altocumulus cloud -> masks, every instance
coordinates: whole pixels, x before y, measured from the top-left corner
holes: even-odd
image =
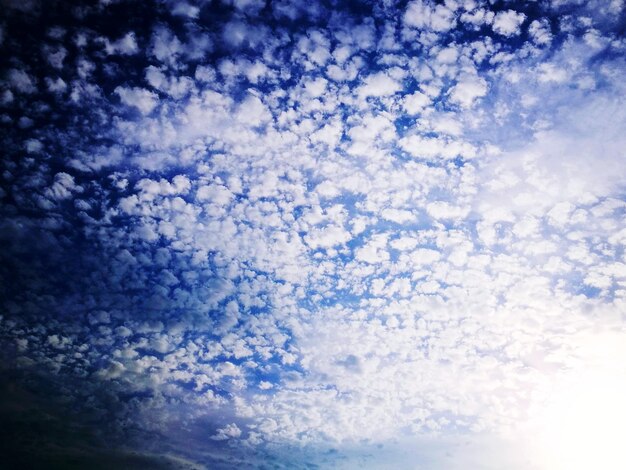
[[[583,417],[563,421],[571,429],[591,427],[601,440],[560,432],[556,403],[580,404],[577,397],[560,399],[574,375],[603,383],[598,371],[612,377],[612,388],[626,384],[620,345],[626,325],[625,189],[626,112],[624,10],[623,1],[546,0],[537,2],[467,0],[364,2],[280,0],[18,2],[3,0],[0,24],[0,118],[2,149],[0,185],[0,373],[2,458],[15,466],[162,468],[539,468],[623,468],[624,459],[615,453],[611,421]],[[604,396],[590,389],[583,406],[598,407]],[[561,460],[550,455],[550,448],[566,449]]]

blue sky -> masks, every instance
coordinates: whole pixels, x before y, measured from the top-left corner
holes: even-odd
[[[626,370],[623,366],[626,304],[625,153],[626,145],[625,12],[623,0],[451,1],[283,1],[247,0],[50,2],[2,0],[0,19],[0,119],[2,147],[0,186],[0,395],[6,404],[0,415],[12,437],[4,457],[17,464],[126,465],[130,468],[306,468],[488,469],[623,468],[626,462],[617,440],[626,412],[613,390],[626,390]]]

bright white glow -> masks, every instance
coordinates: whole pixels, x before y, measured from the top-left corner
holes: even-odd
[[[577,470],[590,469],[617,470],[626,468],[626,447],[624,439],[626,428],[626,347],[623,336],[613,335],[603,335],[587,342],[579,350],[577,356],[582,365],[572,368],[554,389],[551,397],[538,420],[538,431],[535,437],[538,452],[536,456],[540,468]]]

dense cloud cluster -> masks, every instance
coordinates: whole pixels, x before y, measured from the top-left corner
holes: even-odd
[[[596,333],[623,332],[626,307],[625,151],[626,141],[624,6],[622,1],[547,0],[527,2],[471,0],[354,2],[280,0],[42,2],[2,0],[0,120],[3,153],[0,183],[0,345],[3,381],[20,400],[39,392],[34,408],[53,409],[93,432],[98,448],[116,449],[110,457],[140,467],[153,458],[166,467],[255,468],[369,464],[382,459],[404,469],[403,445],[434,448],[429,438],[507,432],[531,417],[561,373],[582,362],[578,347]],[[432,455],[418,455],[436,468],[464,468],[450,452]],[[393,458],[375,446],[397,446]],[[143,454],[127,456],[128,447]]]

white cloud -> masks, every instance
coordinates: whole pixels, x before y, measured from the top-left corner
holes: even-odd
[[[545,19],[541,19],[539,20],[534,20],[529,26],[529,33],[534,42],[539,45],[545,45],[550,44],[553,38],[549,22]]]
[[[446,202],[437,201],[432,203],[428,204],[427,209],[428,214],[436,219],[440,219],[457,220],[462,219],[468,215],[470,207],[457,207]]]
[[[321,77],[316,78],[316,79],[309,81],[304,84],[304,88],[306,93],[313,98],[316,98],[322,96],[326,90],[327,86],[327,80]]]
[[[136,107],[142,114],[150,114],[158,104],[159,99],[157,94],[145,89],[137,87],[124,87],[118,86],[114,91],[120,98],[121,102],[128,106]]]
[[[374,264],[387,261],[389,258],[389,253],[386,248],[387,244],[387,236],[383,234],[373,236],[363,247],[356,250],[355,257],[356,259],[370,264]]]
[[[249,94],[239,106],[236,115],[236,119],[241,123],[252,126],[258,126],[268,122],[271,118],[271,114],[265,105],[256,94]]]
[[[454,64],[458,60],[459,54],[457,49],[455,46],[451,45],[437,52],[436,57],[436,61],[442,64]]]
[[[379,72],[374,74],[373,74],[364,79],[364,84],[357,89],[358,95],[362,98],[366,98],[371,96],[376,97],[380,97],[392,95],[400,91],[401,89],[401,84],[396,80],[392,78],[387,74],[383,72]]]
[[[381,216],[383,219],[398,223],[404,223],[415,220],[415,215],[411,211],[391,208],[387,208],[389,209],[385,209],[381,212]]]
[[[413,0],[407,6],[403,19],[405,25],[416,28],[423,29],[431,29],[440,32],[445,32],[456,26],[456,18],[454,12],[445,5],[436,5],[427,0]]]
[[[49,198],[57,201],[67,199],[72,197],[74,193],[83,191],[83,188],[75,183],[74,177],[64,172],[60,172],[55,175],[53,184],[45,190],[45,195]]]
[[[174,2],[174,5],[172,9],[172,14],[179,16],[185,16],[189,18],[197,18],[199,15],[200,9],[197,7],[186,2],[180,2],[176,1],[178,2]]]
[[[496,14],[492,25],[494,32],[503,36],[508,37],[514,36],[520,34],[520,27],[526,18],[525,14],[517,12],[513,10],[500,11]]]
[[[561,66],[555,64],[549,63],[543,63],[538,66],[538,81],[542,83],[548,83],[552,82],[557,83],[564,83],[568,79],[568,75],[567,71]]]
[[[330,248],[348,242],[352,237],[350,233],[342,227],[335,225],[329,225],[324,227],[311,229],[308,234],[304,237],[306,242],[312,249],[323,248]]]
[[[146,70],[145,74],[146,80],[153,88],[166,93],[176,99],[180,99],[189,93],[194,88],[194,83],[190,77],[168,77],[160,70],[153,66],[149,66]]]
[[[298,41],[297,46],[298,51],[308,59],[309,63],[308,68],[313,68],[319,66],[324,66],[330,58],[330,43],[327,37],[321,31],[315,30],[308,31],[306,36],[301,37]]]
[[[566,31],[549,32],[548,13],[529,25],[529,42],[463,33],[441,34],[456,26],[473,29],[490,24],[503,37],[519,34],[524,18],[511,11],[494,15],[473,2],[409,2],[402,26],[388,3],[372,9],[373,22],[329,13],[329,26],[290,33],[272,28],[286,13],[259,27],[260,18],[280,7],[238,1],[223,10],[241,9],[207,34],[205,43],[196,20],[209,21],[188,3],[167,3],[178,17],[176,31],[155,27],[143,75],[147,89],[135,88],[107,67],[117,99],[105,102],[96,85],[104,53],[77,59],[80,79],[41,78],[51,93],[45,102],[60,99],[66,87],[93,109],[94,133],[115,144],[71,148],[75,133],[54,135],[38,125],[44,105],[31,114],[0,117],[30,125],[17,150],[25,154],[5,176],[17,205],[39,213],[10,218],[2,233],[44,233],[51,250],[75,229],[98,248],[78,262],[81,247],[46,276],[78,270],[62,283],[75,281],[81,297],[29,296],[29,303],[50,313],[72,308],[85,313],[67,329],[53,321],[30,327],[9,309],[0,320],[0,336],[8,335],[20,351],[20,364],[48,367],[63,379],[70,371],[114,382],[109,393],[133,393],[133,406],[119,410],[121,418],[143,429],[210,429],[202,438],[218,450],[298,448],[317,464],[321,450],[333,445],[339,457],[324,453],[323,466],[338,467],[353,448],[369,449],[382,468],[415,465],[415,443],[426,443],[434,468],[497,466],[515,469],[516,459],[487,443],[501,442],[492,435],[521,426],[559,374],[581,360],[576,348],[591,329],[621,329],[626,267],[623,251],[624,103],[619,45],[589,16]],[[36,87],[36,79],[17,66],[5,85],[6,104],[16,109]],[[312,3],[283,6],[313,25],[329,12]],[[67,165],[80,171],[58,170],[48,157],[60,141],[73,153]],[[220,58],[214,65],[196,65],[217,33]],[[343,467],[373,466],[361,453]],[[91,256],[100,264],[82,278]],[[598,57],[598,44],[615,49]],[[190,426],[178,426],[181,408]],[[549,58],[540,46],[551,44]]]
[[[162,63],[174,68],[178,68],[178,61],[184,50],[184,46],[172,31],[166,27],[160,26],[155,29],[152,38],[152,43],[150,51],[153,56]]]
[[[246,30],[245,24],[238,22],[232,22],[225,25],[223,33],[223,37],[226,42],[234,46],[238,46],[243,43],[246,37],[245,28]]]
[[[472,25],[473,27],[477,29],[486,24],[492,24],[495,14],[491,11],[487,10],[483,8],[478,8],[477,10],[464,12],[460,17],[461,22]]]
[[[462,76],[454,87],[450,91],[450,101],[464,108],[470,108],[474,104],[475,100],[486,95],[488,90],[487,82],[481,77],[473,75],[469,75],[465,76]]]
[[[417,135],[402,138],[399,142],[402,149],[415,157],[429,159],[453,159],[457,157],[462,157],[466,159],[470,159],[476,157],[476,150],[470,143],[439,137],[434,138],[426,137],[421,137]]]
[[[220,206],[228,204],[234,196],[232,192],[227,188],[223,186],[219,185],[211,185],[207,186],[201,186],[197,191],[196,196],[197,200],[202,201],[209,201]]]
[[[100,378],[104,380],[110,380],[119,378],[126,370],[125,366],[121,363],[117,361],[112,361],[107,368],[99,370],[96,375]]]
[[[129,32],[119,39],[111,43],[108,38],[104,38],[103,40],[107,54],[111,55],[114,54],[129,55],[133,55],[139,52],[139,48],[136,39],[135,32]]]
[[[417,91],[410,95],[406,95],[404,99],[403,106],[407,113],[414,115],[419,113],[426,109],[430,106],[432,102],[430,98],[426,95],[420,92],[421,91]]]

